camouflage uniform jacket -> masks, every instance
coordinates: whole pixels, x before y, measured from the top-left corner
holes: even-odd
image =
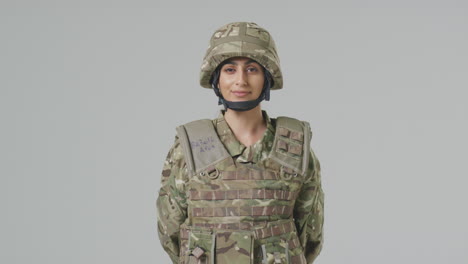
[[[181,144],[177,135],[175,141],[166,158],[163,168],[161,180],[161,186],[156,203],[158,211],[158,233],[162,245],[174,263],[185,263],[182,247],[187,247],[187,240],[182,238],[182,230],[184,226],[203,226],[204,217],[196,221],[192,219],[191,206],[189,197],[193,188],[189,187],[190,179]],[[294,221],[293,229],[295,237],[288,237],[285,243],[289,243],[289,250],[292,244],[297,243],[295,250],[290,251],[288,258],[300,254],[300,259],[290,263],[312,263],[320,252],[323,244],[323,224],[324,194],[321,186],[320,163],[311,149],[307,170],[300,180],[294,200],[290,218]],[[239,142],[228,125],[224,118],[224,110],[220,110],[219,116],[212,120],[215,130],[224,146],[236,164],[249,164],[262,167],[262,162],[269,154],[275,134],[276,119],[270,118],[265,111],[261,111],[267,124],[267,128],[262,138],[254,144],[248,147]],[[231,221],[239,223],[254,223],[259,225],[276,220],[283,221],[280,216],[273,220],[272,216],[254,217],[245,216],[231,219]],[[250,255],[252,259],[251,263],[262,263],[261,250],[254,249],[261,254]],[[263,263],[289,263],[276,259],[277,256],[269,256],[268,260],[263,259]],[[224,263],[224,261],[217,260],[210,263]],[[259,242],[268,243],[268,238]],[[232,259],[226,263],[242,263],[240,262],[233,262]],[[282,186],[277,187],[284,190]]]

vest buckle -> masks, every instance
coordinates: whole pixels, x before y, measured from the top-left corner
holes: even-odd
[[[206,169],[206,171],[204,171],[200,172],[200,176],[205,176],[209,178],[210,179],[217,179],[219,175],[219,170],[215,167],[214,166]]]

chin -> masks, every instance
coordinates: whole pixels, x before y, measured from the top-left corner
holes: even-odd
[[[235,98],[231,100],[228,101],[235,102],[240,102],[253,100],[255,99],[247,98]]]

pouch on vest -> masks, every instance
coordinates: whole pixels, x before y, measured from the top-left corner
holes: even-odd
[[[278,237],[274,237],[268,238],[263,244],[262,242],[260,248],[262,259],[262,264],[307,264],[303,251],[296,233],[291,233],[291,236],[284,236],[278,239]]]
[[[286,240],[282,239],[278,241],[263,243],[260,248],[261,248],[262,256],[262,264],[291,264],[290,260],[288,243]]]
[[[192,229],[189,231],[188,246],[188,251],[185,258],[184,264],[212,264],[217,263],[213,261],[214,250],[215,236],[210,230],[198,229]]]
[[[248,231],[237,231],[220,231],[216,233],[216,255],[215,253],[216,264],[249,264],[253,263],[253,246],[254,246],[252,233]]]

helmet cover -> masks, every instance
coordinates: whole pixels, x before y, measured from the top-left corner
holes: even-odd
[[[275,44],[273,39],[267,30],[252,22],[233,22],[223,26],[215,31],[210,40],[210,42],[202,63],[200,77],[200,85],[205,88],[212,88],[210,81],[213,73],[220,63],[229,58],[236,57],[247,57],[256,61],[269,71],[273,79],[273,85],[270,89],[274,90],[281,89],[283,85],[282,75],[280,67],[280,63]]]

